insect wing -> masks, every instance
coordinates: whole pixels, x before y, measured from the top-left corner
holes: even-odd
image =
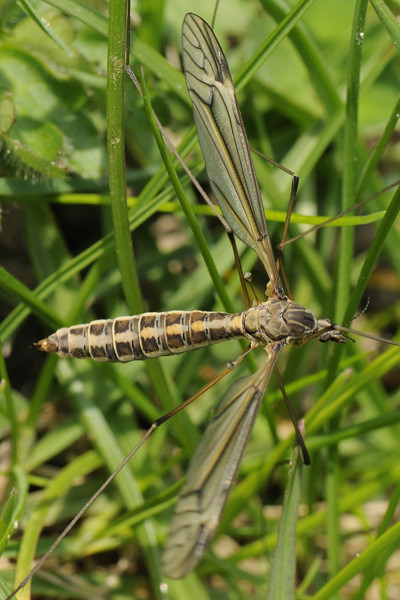
[[[236,235],[259,255],[273,286],[281,287],[266,223],[264,209],[251,155],[229,68],[223,52],[212,30],[199,16],[189,13],[185,17],[182,29],[182,46],[183,64],[188,90],[192,100],[196,128],[208,175],[215,196],[225,218]]]
[[[191,460],[186,480],[175,508],[169,537],[163,552],[163,571],[169,578],[181,578],[188,574],[197,566],[209,544],[219,522],[221,514],[234,481],[242,455],[247,444],[261,402],[264,396],[277,356],[274,350],[270,349],[266,360],[258,371],[252,375],[241,378],[230,387],[220,403],[214,416],[207,428]]]

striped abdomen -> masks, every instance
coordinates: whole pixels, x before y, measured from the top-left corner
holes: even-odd
[[[125,362],[180,353],[224,341],[231,338],[246,337],[243,327],[243,314],[235,314],[201,311],[172,311],[157,313],[145,313],[141,315],[94,321],[87,324],[73,326],[69,328],[61,328],[47,338],[38,342],[38,350],[57,353],[60,357],[91,358],[97,361]]]

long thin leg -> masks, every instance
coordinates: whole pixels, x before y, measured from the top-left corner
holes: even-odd
[[[285,237],[284,241],[283,239],[277,248],[277,252],[283,255],[283,249],[287,246],[320,229],[346,215],[360,208],[383,193],[399,185],[400,184],[400,180],[396,180],[396,181],[389,185],[384,188],[378,192],[355,204],[351,207],[339,213],[334,216],[327,219],[321,223],[312,227],[308,229],[302,233],[288,240]]]
[[[242,290],[245,298],[246,308],[249,308],[251,305],[248,290],[248,286],[243,271],[239,255],[237,248],[235,237],[232,231],[227,231],[228,238],[231,244],[236,266],[241,284]]]
[[[283,249],[287,238],[290,221],[296,198],[299,181],[299,177],[296,173],[253,148],[252,151],[265,160],[274,166],[280,169],[292,177],[292,181],[291,190],[288,208],[287,211],[281,240],[280,244],[276,247],[277,265],[278,269],[282,277],[288,297],[292,300],[292,296],[289,283],[284,264]]]
[[[299,182],[299,178],[297,175],[293,174],[290,198],[287,212],[281,241],[276,250],[278,266],[280,270],[288,295],[292,300],[292,296],[289,282],[284,264],[284,257],[282,248],[287,238],[290,221],[294,206]]]
[[[203,199],[212,210],[225,230],[227,234],[232,247],[236,265],[244,295],[247,309],[251,306],[246,284],[241,265],[233,232],[231,228],[225,219],[217,209],[204,190],[185,163],[183,159],[169,138],[167,133],[163,127],[154,111],[153,110],[153,115],[157,123],[159,129],[167,146],[174,155]],[[126,68],[128,74],[141,96],[143,95],[141,87],[129,64]]]
[[[275,365],[274,371],[283,397],[290,416],[292,422],[294,427],[297,440],[302,452],[304,464],[309,465],[311,464],[311,460],[307,449],[305,443],[304,439],[300,430],[291,405],[288,397],[279,371]]]
[[[46,553],[45,553],[22,581],[5,600],[11,600],[29,581],[34,576],[65,537],[71,530],[102,493],[110,484],[124,467],[159,426],[185,408],[224,377],[236,367],[253,348],[250,344],[236,360],[230,362],[225,370],[221,373],[212,381],[201,388],[198,392],[170,411],[154,421],[141,439],[123,460],[85,504],[65,528],[53,543]]]
[[[217,209],[190,170],[187,166],[167,134],[153,109],[152,113],[161,134],[168,148],[174,155],[203,199],[214,213],[228,234],[233,232],[225,219]],[[137,79],[130,66],[126,66],[126,70],[129,76],[141,97],[143,97],[142,89]]]

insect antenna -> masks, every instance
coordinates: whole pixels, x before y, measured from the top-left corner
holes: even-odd
[[[326,334],[333,330],[341,332],[349,341],[356,342],[349,334],[355,335],[376,341],[395,346],[400,346],[400,343],[374,334],[370,334],[359,330],[355,330],[348,327],[348,323],[349,324],[367,312],[368,308],[370,304],[370,297],[368,296],[366,304],[361,311],[360,311],[347,321],[343,326],[336,324],[331,324],[331,326],[326,328]],[[321,339],[321,332],[318,333],[320,334],[313,337],[320,337],[320,341],[326,341],[323,339]],[[310,340],[305,340],[304,343],[306,343]],[[309,339],[313,339],[311,335]]]
[[[367,299],[366,303],[362,310],[360,311],[356,314],[344,324],[344,327],[346,327],[352,322],[367,312],[368,308],[370,304],[370,296],[368,296]]]

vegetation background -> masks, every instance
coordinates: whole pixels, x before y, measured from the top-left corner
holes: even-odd
[[[137,272],[131,269],[132,248],[121,241],[124,222],[110,208],[109,182],[121,176],[123,165],[107,160],[106,131],[114,117],[113,86],[107,87],[107,44],[115,45],[124,34],[108,23],[108,10],[120,16],[124,2],[3,2],[0,8],[0,129],[1,135],[0,194],[2,202],[0,293],[3,386],[0,391],[2,584],[12,589],[68,522],[155,419],[212,380],[242,350],[235,341],[173,358],[120,365],[58,359],[37,354],[32,344],[60,326],[130,313],[137,274],[145,310],[224,309],[168,178],[140,96],[127,78],[124,115],[129,217]],[[306,418],[306,438],[313,465],[302,470],[301,494],[281,516],[293,432],[276,383],[272,381],[214,544],[195,574],[165,586],[159,559],[175,500],[190,457],[213,410],[231,381],[254,367],[244,364],[185,411],[157,431],[32,580],[32,593],[39,598],[248,598],[393,598],[399,595],[399,382],[398,349],[360,339],[339,350],[312,344],[283,353],[280,369],[297,416]],[[399,177],[399,45],[398,2],[327,0],[232,0],[220,3],[214,28],[238,83],[238,96],[251,146],[300,174],[300,187],[291,234],[385,188]],[[355,328],[394,337],[399,327],[399,193],[392,189],[369,202],[358,216],[348,217],[288,247],[285,258],[294,298],[316,313],[342,323],[370,300],[368,311],[353,324]],[[192,112],[180,65],[180,28],[188,9],[211,22],[213,2],[155,0],[132,3],[130,64],[136,73],[141,64],[152,105],[175,145],[181,146],[187,164],[206,187],[207,182],[192,126]],[[226,234],[196,196],[181,168],[179,175],[235,311],[245,307]],[[279,242],[290,192],[291,177],[254,156],[274,245]],[[279,522],[300,512],[295,542],[287,535],[282,553],[273,561]],[[267,279],[250,250],[240,247],[244,270],[251,270],[260,298]],[[278,590],[289,571],[297,574],[290,593]],[[31,597],[28,585],[19,597]]]

